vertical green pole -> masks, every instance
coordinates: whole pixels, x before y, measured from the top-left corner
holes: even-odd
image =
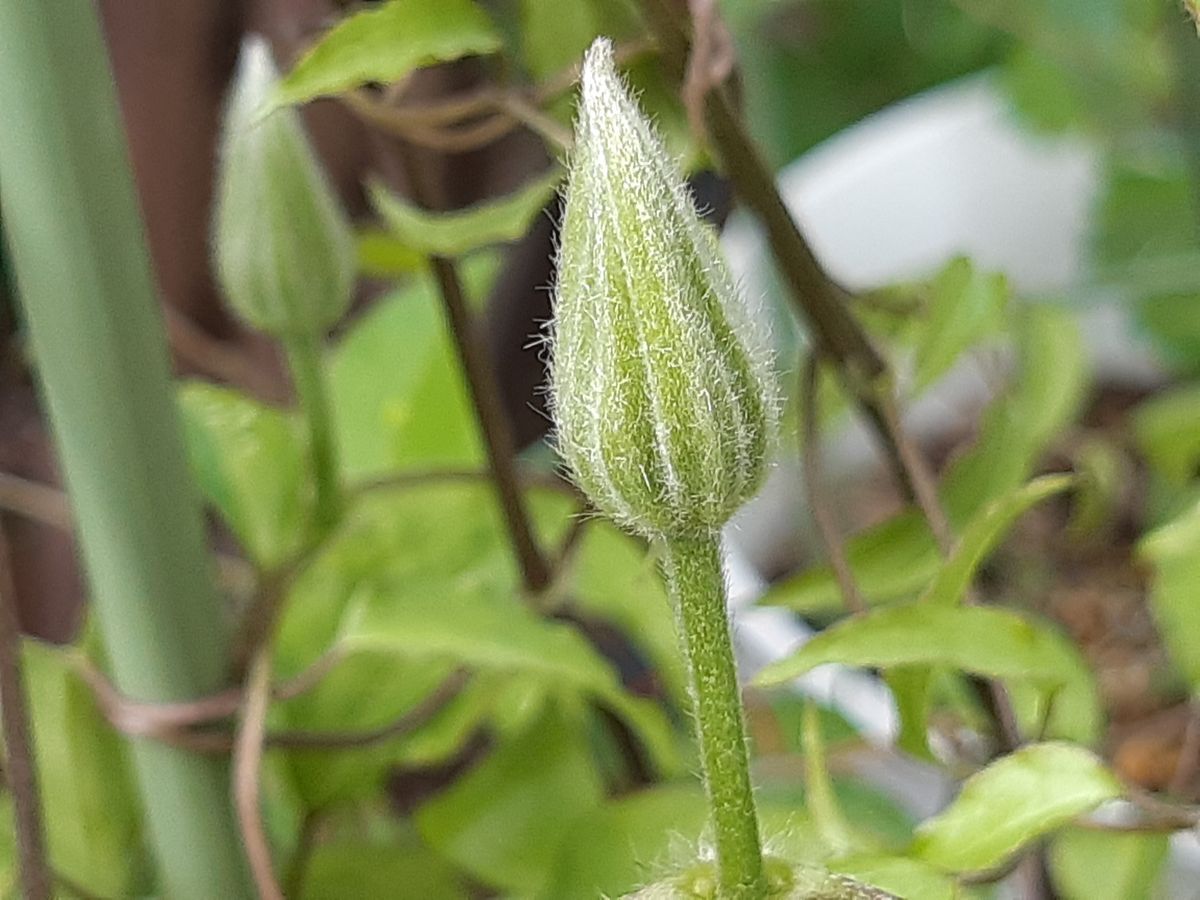
[[[210,692],[225,685],[229,637],[211,578],[199,503],[188,474],[173,397],[168,359],[106,53],[92,0],[0,0],[0,204],[34,353],[75,512],[96,615],[118,688],[141,701],[179,700]],[[149,838],[161,872],[160,894],[174,898],[239,898],[249,893],[234,821],[226,763],[138,740],[134,757],[148,820]]]

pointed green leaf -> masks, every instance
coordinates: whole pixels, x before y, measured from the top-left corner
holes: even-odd
[[[920,598],[920,602],[938,605],[953,605],[960,602],[968,589],[981,562],[987,557],[1018,518],[1031,507],[1042,500],[1071,488],[1076,481],[1071,475],[1052,475],[1038,478],[1022,487],[988,503],[970,522],[948,558]]]
[[[944,666],[985,676],[1029,682],[1041,692],[1054,692],[1054,707],[1070,731],[1069,737],[1083,741],[1092,740],[1099,727],[1100,713],[1095,688],[1088,669],[1071,642],[1047,625],[1032,622],[1011,611],[985,607],[943,607],[926,604],[914,604],[871,611],[866,615],[844,620],[815,636],[790,657],[766,667],[755,680],[764,687],[786,682],[828,662],[883,668],[913,665]]]
[[[938,607],[921,603],[871,611],[863,616],[845,619],[815,636],[790,657],[766,667],[754,681],[768,687],[799,677],[817,666],[829,663],[877,667],[918,664],[945,665],[987,676],[1030,679],[1052,686],[1067,683],[1082,663],[1070,642],[1051,628],[1030,621],[1009,610],[980,607]]]
[[[301,103],[320,96],[336,94],[374,82],[387,84],[397,82],[419,68],[468,56],[491,53],[501,47],[501,40],[485,13],[472,0],[391,0],[383,5],[356,12],[336,25],[308,50],[282,82],[274,100],[279,104]]]
[[[368,187],[371,202],[397,241],[403,246],[427,255],[454,257],[485,246],[517,240],[525,233],[534,217],[540,213],[555,192],[563,173],[556,168],[510,195],[465,209],[446,212],[432,212],[421,209],[405,201],[381,183],[373,181]]]
[[[949,370],[965,351],[985,337],[999,332],[1004,321],[1003,316],[1011,291],[1004,276],[979,271],[964,257],[951,262],[938,274],[929,287],[930,298],[915,351],[914,388],[919,391]]]
[[[921,825],[911,855],[949,871],[964,872],[981,871],[997,867],[1020,848],[1108,800],[1118,798],[1122,793],[1120,784],[1095,755],[1079,747],[1063,743],[1045,743],[1026,747],[998,760],[968,779],[958,797],[947,810]]]

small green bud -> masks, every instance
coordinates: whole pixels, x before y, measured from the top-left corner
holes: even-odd
[[[354,239],[350,226],[311,148],[298,113],[291,106],[264,112],[278,78],[268,47],[260,38],[245,43],[224,120],[213,237],[217,277],[234,310],[252,326],[276,337],[323,334],[343,316],[352,297],[355,269]]]
[[[585,57],[573,158],[568,179],[555,300],[550,391],[559,451],[593,504],[621,524],[646,536],[682,539],[714,534],[760,486],[777,420],[777,397],[767,338],[735,289],[711,232],[699,219],[683,179],[615,69],[610,42],[600,38]]]

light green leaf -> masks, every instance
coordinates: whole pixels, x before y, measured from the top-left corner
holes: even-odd
[[[1154,892],[1169,851],[1169,837],[1165,834],[1112,833],[1069,827],[1055,837],[1050,848],[1050,861],[1056,889],[1063,900],[1126,900],[1159,896]]]
[[[1040,501],[1071,488],[1076,481],[1071,475],[1051,475],[1038,478],[1022,487],[988,503],[970,522],[948,558],[921,596],[920,602],[947,606],[959,603],[968,589],[980,564],[991,552],[1006,532],[1023,513]]]
[[[528,897],[541,892],[551,876],[551,867],[574,823],[601,803],[603,794],[585,736],[559,713],[549,711],[520,735],[496,748],[488,758],[416,812],[416,825],[427,842],[473,877],[508,894]]]
[[[379,182],[372,182],[368,187],[372,204],[394,236],[403,245],[426,255],[455,257],[489,245],[514,241],[524,235],[534,217],[539,214],[553,195],[564,174],[555,167],[548,174],[538,178],[508,196],[469,208],[447,212],[430,212],[409,204]]]
[[[763,669],[754,682],[766,687],[790,681],[825,663],[880,667],[917,664],[946,665],[983,675],[1029,679],[1053,686],[1068,682],[1082,663],[1072,645],[1058,633],[1007,610],[979,607],[942,607],[920,604],[907,604],[844,620],[809,639],[796,653]]]
[[[1004,322],[1004,313],[1011,291],[1003,275],[979,272],[965,257],[950,262],[935,278],[929,288],[930,299],[914,355],[914,387],[918,391],[926,387],[951,368],[964,351],[985,337],[999,332]]]
[[[948,809],[919,827],[911,855],[948,871],[963,872],[981,871],[997,867],[1021,847],[1104,802],[1121,796],[1121,785],[1096,756],[1082,748],[1064,743],[1045,743],[1025,747],[993,763],[967,780],[958,796]]]
[[[1188,385],[1155,395],[1137,408],[1133,418],[1133,430],[1138,444],[1150,465],[1174,485],[1185,485],[1200,472],[1200,385]]]
[[[423,276],[377,304],[343,337],[332,354],[330,369],[331,402],[344,473],[349,480],[367,479],[406,468],[473,465],[483,458],[467,390],[445,325],[440,301],[430,280]],[[493,264],[481,259],[482,265],[462,267],[469,289],[477,291],[490,280]]]
[[[356,12],[337,24],[306,52],[280,85],[274,101],[278,104],[297,104],[325,95],[336,94],[374,82],[387,84],[400,81],[418,68],[467,56],[491,53],[501,47],[501,40],[485,13],[472,0],[391,0],[382,6]]]
[[[1092,678],[1074,645],[1046,625],[1035,624],[1010,611],[979,607],[942,607],[926,604],[914,604],[871,611],[866,615],[844,620],[817,635],[790,657],[766,667],[755,680],[764,687],[784,683],[828,662],[884,668],[917,664],[934,666],[941,665],[990,677],[1028,681],[1044,692],[1055,692],[1055,708],[1068,711],[1074,739],[1090,740],[1099,728],[1100,714]]]
[[[33,641],[25,641],[23,654],[50,862],[56,870],[102,896],[132,896],[138,893],[137,879],[146,865],[142,843],[140,807],[129,770],[126,747],[96,708],[91,692],[73,669],[67,652]]]
[[[264,406],[233,390],[197,382],[186,383],[178,392],[191,468],[207,501],[216,509],[252,559],[267,570],[289,560],[303,544],[307,536],[311,502],[307,457],[297,425],[286,413]]]
[[[1153,564],[1154,572],[1150,600],[1159,631],[1175,666],[1188,681],[1194,694],[1200,691],[1200,606],[1196,597],[1196,587],[1200,582],[1200,505],[1196,505],[1172,521],[1158,528],[1143,538],[1138,553]]]

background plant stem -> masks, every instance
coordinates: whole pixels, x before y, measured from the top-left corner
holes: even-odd
[[[288,363],[297,399],[304,416],[309,436],[309,451],[315,487],[314,521],[318,534],[324,534],[335,525],[342,512],[342,494],[338,465],[338,453],[334,433],[320,338],[315,336],[291,335],[285,341]]]
[[[688,670],[698,739],[717,852],[720,898],[763,898],[767,893],[755,807],[749,773],[744,721],[729,626],[725,583],[718,535],[701,539],[667,542],[663,566],[674,605]]]
[[[118,686],[128,695],[144,701],[182,700],[211,693],[226,684],[229,636],[212,582],[199,501],[187,469],[164,340],[108,62],[91,0],[62,0],[52,5],[0,0],[0,200],[34,355],[71,495],[98,623]],[[249,893],[230,800],[227,764],[149,742],[133,744],[135,766],[147,815],[148,839],[160,869],[159,893],[176,898],[239,898]]]

